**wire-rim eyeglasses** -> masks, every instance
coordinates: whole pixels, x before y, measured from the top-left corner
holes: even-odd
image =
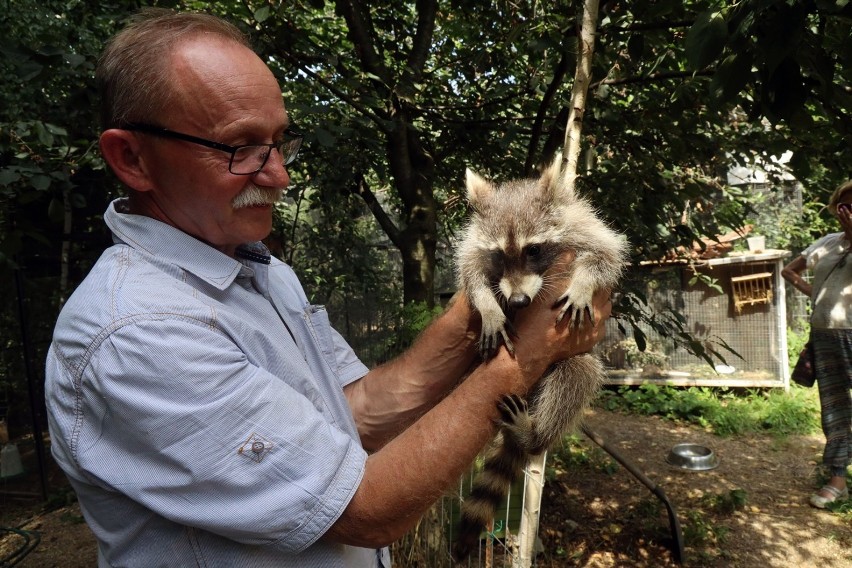
[[[288,166],[294,162],[299,152],[304,136],[291,128],[285,130],[280,141],[264,144],[254,144],[233,146],[213,141],[146,123],[130,123],[121,128],[124,130],[144,133],[163,138],[175,139],[192,143],[230,153],[229,172],[235,175],[253,175],[261,171],[265,165],[273,149],[278,150],[284,166]]]

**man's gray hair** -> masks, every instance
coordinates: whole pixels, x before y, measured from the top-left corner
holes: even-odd
[[[175,96],[174,79],[168,65],[171,56],[178,44],[197,35],[213,34],[251,48],[248,38],[239,28],[220,18],[208,14],[176,11],[159,8],[144,8],[129,19],[129,24],[108,42],[98,62],[96,77],[101,99],[101,120],[103,128],[120,128],[131,122],[150,121],[162,114]]]

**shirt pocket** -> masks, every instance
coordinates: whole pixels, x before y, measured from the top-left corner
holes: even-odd
[[[331,330],[331,326],[325,306],[321,305],[308,305],[305,309],[303,316],[308,330],[315,344],[318,348],[323,358],[331,369],[337,374],[337,363],[335,357],[334,344]]]

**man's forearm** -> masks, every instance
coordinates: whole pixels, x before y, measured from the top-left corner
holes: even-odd
[[[368,396],[386,397],[381,387],[383,382],[394,385],[393,396],[382,400],[381,405],[396,400],[421,402],[405,405],[405,410],[391,417],[401,424],[400,416],[420,418],[395,437],[381,438],[368,433],[365,437],[382,442],[368,460],[362,481],[344,513],[327,533],[327,539],[359,546],[382,546],[401,536],[439,495],[454,483],[494,433],[498,402],[507,394],[525,395],[552,363],[591,350],[601,337],[611,309],[607,291],[601,291],[595,298],[593,326],[572,329],[565,320],[556,325],[558,306],[549,307],[554,298],[546,297],[517,314],[513,322],[517,333],[514,356],[502,348],[487,362],[475,367],[466,379],[453,389],[454,382],[445,378],[460,373],[474,358],[477,325],[465,303],[452,309],[425,332],[418,345],[398,363],[405,368],[414,364],[410,356],[440,377],[436,381],[413,380],[422,390],[430,390],[424,383],[441,385],[434,390],[447,389],[433,400],[421,394],[409,395],[394,374],[367,376],[349,395],[355,409],[366,409],[359,419],[359,425],[364,423],[364,416],[372,417],[378,407]],[[432,339],[453,337],[438,353],[433,352]],[[376,432],[384,430],[377,425]]]
[[[384,546],[398,538],[413,525],[426,509],[467,470],[480,450],[493,436],[496,429],[497,403],[503,395],[521,391],[523,382],[530,382],[530,377],[540,375],[547,368],[540,361],[527,366],[521,364],[502,349],[494,359],[475,368],[467,379],[426,412],[416,422],[369,457],[362,483],[346,511],[325,537],[338,542],[365,547]]]
[[[464,294],[456,294],[445,312],[429,325],[405,353],[391,361],[369,372],[366,376],[345,388],[345,393],[349,401],[364,447],[371,451],[377,450],[402,431],[441,400],[454,388],[476,360],[475,344],[478,338],[478,316],[471,310]]]

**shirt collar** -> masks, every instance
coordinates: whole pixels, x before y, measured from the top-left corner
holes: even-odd
[[[105,213],[104,220],[113,233],[114,240],[125,244],[165,262],[176,265],[219,289],[226,289],[245,266],[242,262],[230,257],[173,226],[149,217],[128,213],[127,198],[119,198],[112,202]],[[261,242],[245,244],[237,249],[237,256],[253,263],[268,265],[271,259],[268,249]]]

